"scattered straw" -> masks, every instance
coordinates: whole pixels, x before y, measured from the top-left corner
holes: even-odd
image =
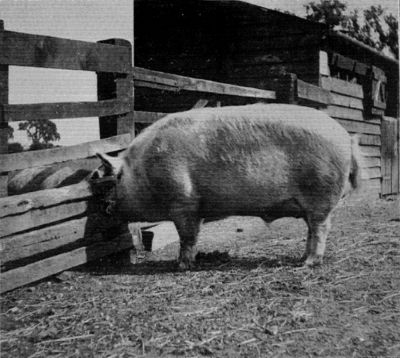
[[[86,335],[74,336],[70,337],[66,337],[57,339],[49,340],[45,340],[38,342],[38,344],[49,343],[60,342],[64,342],[74,340],[86,339],[90,338],[94,336],[94,334],[88,334]]]

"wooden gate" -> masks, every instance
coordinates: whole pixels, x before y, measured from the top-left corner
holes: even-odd
[[[395,195],[400,192],[400,141],[399,137],[400,133],[399,128],[400,120],[395,118],[387,117],[383,117],[381,124],[381,161],[382,183],[381,192],[382,196]]]

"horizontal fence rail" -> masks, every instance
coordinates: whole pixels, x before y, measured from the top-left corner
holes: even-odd
[[[54,119],[71,118],[88,117],[105,116],[123,114],[132,111],[132,100],[110,99],[112,100],[106,100],[94,102],[72,102],[50,103],[21,104],[5,105],[3,106],[4,116],[7,121],[25,121],[31,118],[40,119]]]
[[[265,90],[229,84],[207,80],[194,78],[145,69],[138,67],[134,67],[132,71],[135,86],[141,87],[147,87],[173,91],[180,91],[182,90],[208,93],[225,95],[254,98],[262,100],[273,100],[277,98],[274,91]]]
[[[125,149],[130,143],[132,139],[132,135],[129,133],[85,143],[64,147],[59,147],[48,149],[34,151],[6,154],[0,154],[0,172],[6,172],[39,166],[43,166],[66,161],[90,157],[96,155],[96,153],[106,153]]]
[[[332,99],[331,98],[331,94],[329,91],[318,86],[313,85],[306,82],[298,79],[297,82],[297,98],[300,100],[304,100],[321,104],[325,106],[331,103]]]
[[[7,65],[50,68],[59,69],[91,71],[102,72],[123,73],[127,73],[131,71],[130,61],[131,57],[131,49],[127,47],[100,43],[96,43],[46,36],[29,34],[10,31],[0,31],[0,65]]]

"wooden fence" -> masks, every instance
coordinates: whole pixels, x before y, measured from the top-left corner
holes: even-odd
[[[377,118],[370,119],[366,118],[364,104],[364,94],[363,87],[358,84],[348,82],[340,79],[324,76],[321,79],[321,87],[330,92],[330,101],[326,110],[329,115],[337,120],[348,132],[353,134],[357,133],[360,137],[361,150],[364,156],[364,170],[368,179],[366,183],[367,190],[377,196],[381,193],[381,127],[380,129],[381,120]]]

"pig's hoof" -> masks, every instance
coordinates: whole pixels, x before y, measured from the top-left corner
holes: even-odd
[[[185,271],[190,270],[194,268],[194,262],[187,260],[179,260],[178,265],[178,269],[181,271]]]
[[[320,255],[311,255],[309,256],[308,256],[304,263],[304,266],[308,268],[313,268],[319,266],[321,266],[323,262],[323,257]]]

